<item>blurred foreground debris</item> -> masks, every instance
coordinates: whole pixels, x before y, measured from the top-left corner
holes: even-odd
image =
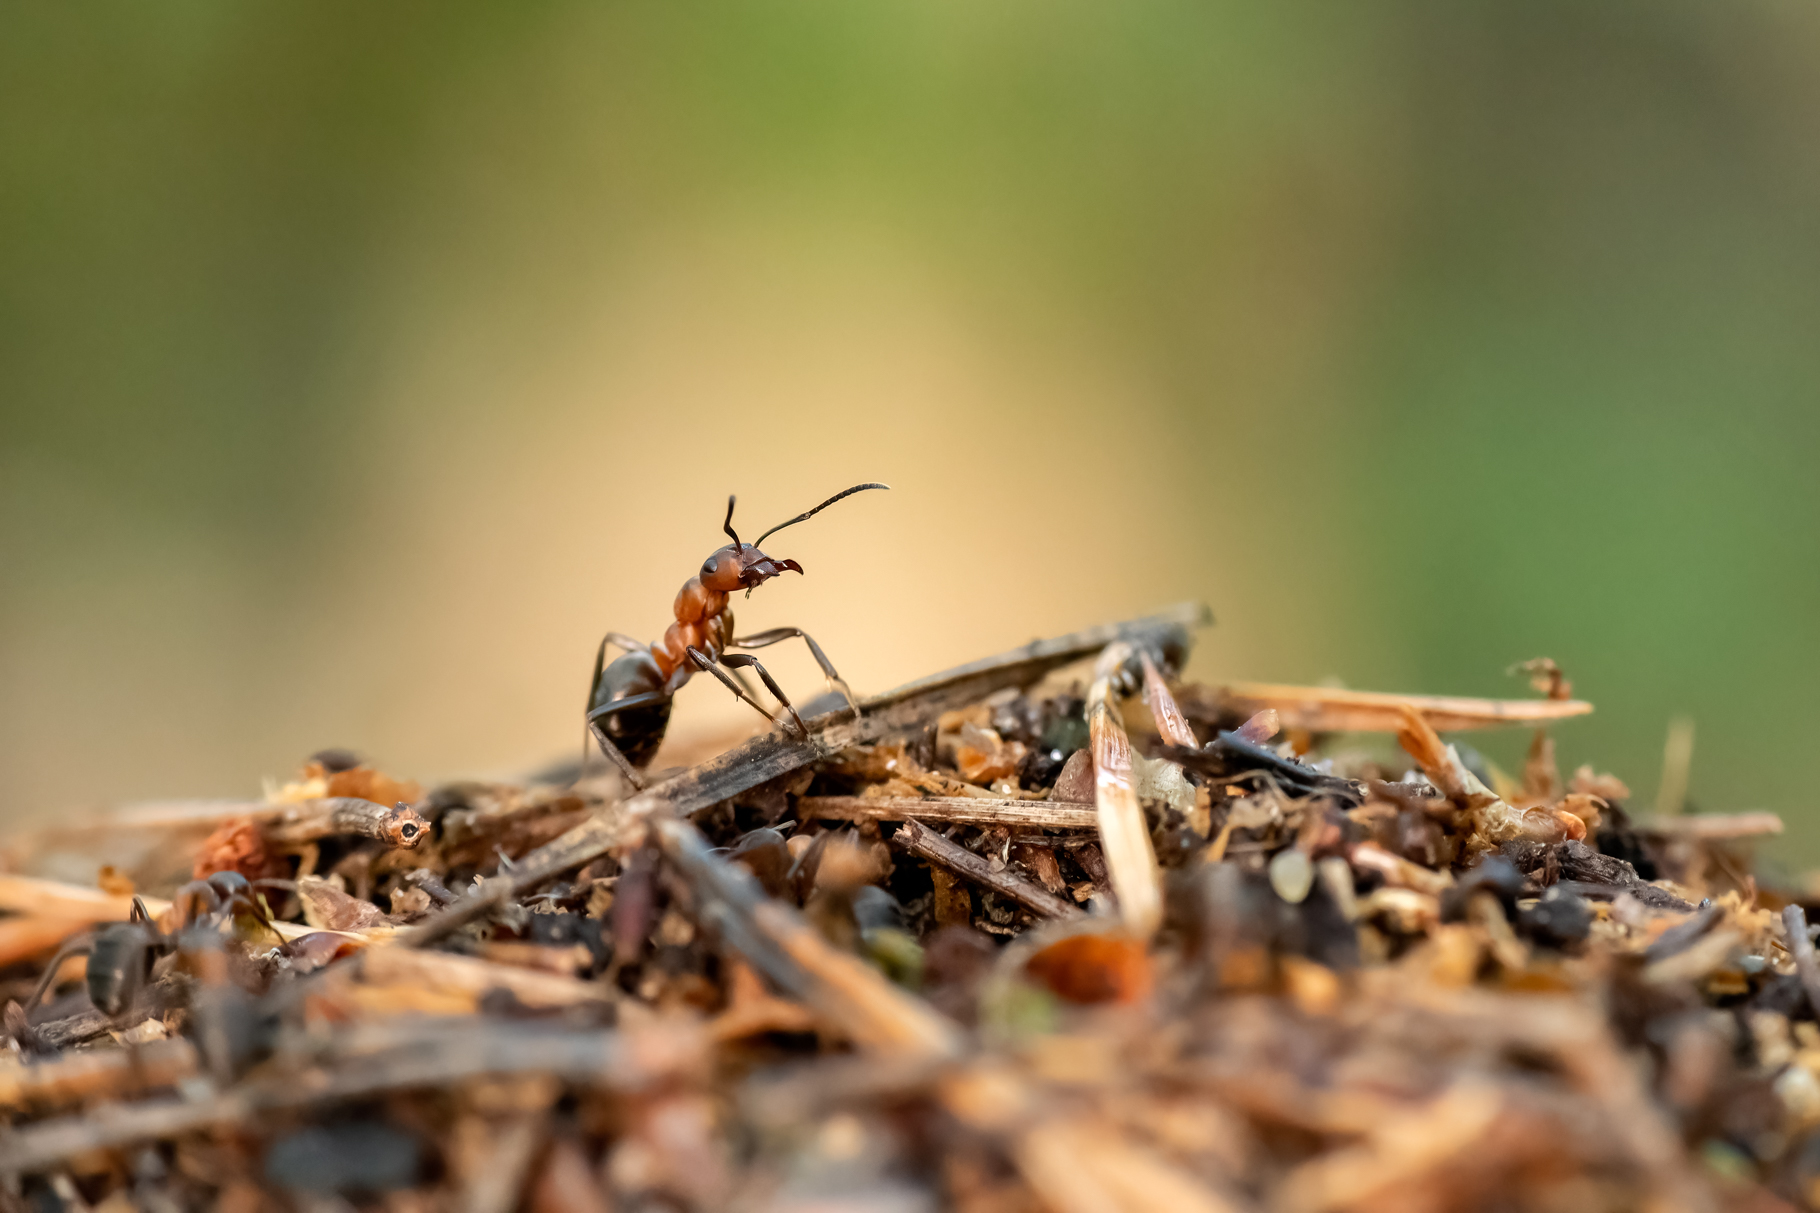
[[[1497,701],[1178,681],[1198,607],[1020,648],[810,721],[806,739],[772,732],[631,793],[609,772],[565,786],[461,782],[425,789],[327,751],[257,800],[156,805],[8,841],[0,901],[7,1055],[0,1059],[0,1203],[15,1209],[759,1210],[1269,1210],[1762,1210],[1820,1206],[1820,970],[1807,924],[1820,892],[1758,883],[1748,846],[1782,827],[1772,814],[1632,816],[1623,783],[1586,767],[1563,779],[1546,728],[1587,711],[1551,661],[1524,665],[1546,698]],[[1501,724],[1535,729],[1524,771],[1506,776],[1440,734]]]

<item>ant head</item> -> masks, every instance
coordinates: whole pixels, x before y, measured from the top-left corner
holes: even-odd
[[[732,527],[731,520],[736,498],[730,495],[723,529],[733,543],[716,550],[703,564],[700,575],[704,588],[717,593],[731,593],[742,588],[748,590],[786,571],[804,572],[795,560],[773,558],[761,551],[758,545],[776,531],[805,520],[843,498],[863,490],[889,488],[881,483],[866,483],[844,490],[813,508],[768,530],[754,544],[743,543]]]
[[[716,592],[729,594],[743,588],[748,590],[786,571],[804,572],[795,560],[777,560],[767,555],[751,544],[726,545],[712,553],[700,569],[703,588]]]

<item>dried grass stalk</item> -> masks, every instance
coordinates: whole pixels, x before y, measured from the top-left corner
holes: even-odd
[[[1096,817],[1105,860],[1124,923],[1136,937],[1148,939],[1161,923],[1163,908],[1161,876],[1144,814],[1133,787],[1131,747],[1114,699],[1113,683],[1132,656],[1132,647],[1122,641],[1108,645],[1096,663],[1093,682],[1087,696],[1086,712],[1095,772]]]

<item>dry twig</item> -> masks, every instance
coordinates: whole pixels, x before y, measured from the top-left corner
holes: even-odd
[[[1082,915],[1077,907],[1003,868],[995,868],[984,858],[935,833],[915,820],[906,822],[892,837],[893,845],[1016,901],[1046,918],[1074,918]]]

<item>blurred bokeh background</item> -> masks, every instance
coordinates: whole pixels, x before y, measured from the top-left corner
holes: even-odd
[[[129,798],[245,794],[331,743],[418,778],[518,770],[574,751],[592,648],[607,627],[655,638],[677,587],[715,545],[725,493],[756,530],[861,479],[889,481],[776,543],[808,568],[739,607],[744,627],[805,626],[865,691],[1028,640],[1198,596],[1216,609],[1193,673],[1459,694],[1528,694],[1505,667],[1538,654],[1558,658],[1598,714],[1559,732],[1565,762],[1593,761],[1653,797],[1669,718],[1698,721],[1690,796],[1701,809],[1775,808],[1791,821],[1785,861],[1820,860],[1820,814],[1809,808],[1820,596],[1820,9],[1775,3],[1008,4],[232,4],[7,5],[0,20],[0,810],[8,824]],[[705,682],[681,696],[678,731],[745,727],[733,704]],[[806,699],[821,687],[806,658],[774,665]]]

